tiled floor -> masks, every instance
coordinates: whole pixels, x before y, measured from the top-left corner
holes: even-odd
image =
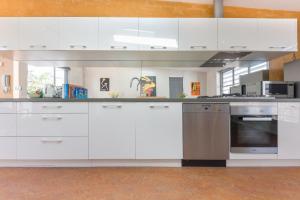
[[[25,168],[21,169],[15,168],[2,168],[0,171],[0,200],[130,200],[219,200],[286,200],[291,199],[296,200],[300,200],[300,168],[194,168],[75,168]]]

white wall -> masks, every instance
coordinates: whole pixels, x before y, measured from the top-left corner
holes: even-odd
[[[134,77],[140,77],[141,75],[156,76],[157,90],[157,97],[169,97],[169,77],[183,77],[184,83],[184,93],[190,97],[191,92],[191,88],[190,83],[196,81],[200,81],[201,87],[201,95],[206,95],[207,93],[206,72],[200,72],[188,70],[176,69],[168,69],[156,68],[141,68],[109,67],[85,67],[84,70],[84,76],[85,86],[89,91],[89,98],[103,98],[110,97],[108,92],[100,92],[99,86],[100,82],[100,78],[110,78],[110,91],[119,92],[120,97],[139,97],[139,92],[136,88],[136,82],[134,82],[133,86],[134,87],[130,88],[130,80]]]

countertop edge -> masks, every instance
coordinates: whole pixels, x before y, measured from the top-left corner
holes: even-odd
[[[155,99],[149,98],[151,99],[135,98],[100,98],[78,99],[70,99],[48,98],[2,98],[4,99],[0,99],[0,102],[117,102],[121,103],[132,102],[150,102],[148,103],[155,102],[170,102],[170,103],[174,102],[183,103],[220,103],[241,102],[300,102],[300,98],[282,99],[276,99],[268,98],[264,99],[256,98],[247,98],[243,99],[239,98],[224,98],[196,99],[191,98],[185,99]]]

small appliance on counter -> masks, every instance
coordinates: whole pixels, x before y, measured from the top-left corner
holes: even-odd
[[[43,90],[43,97],[48,98],[52,98],[57,96],[57,94],[55,86],[51,84],[46,84]]]

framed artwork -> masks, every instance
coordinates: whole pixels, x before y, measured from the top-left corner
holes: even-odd
[[[191,95],[194,96],[200,96],[200,82],[191,82]]]
[[[100,91],[110,91],[110,79],[108,78],[100,78]]]
[[[150,97],[156,97],[156,76],[145,76],[141,77],[141,86],[142,92],[145,96]]]

